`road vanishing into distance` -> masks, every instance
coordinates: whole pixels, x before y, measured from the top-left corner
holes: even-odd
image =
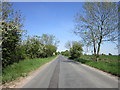
[[[61,55],[60,54],[57,58],[50,63],[44,67],[40,69],[40,70],[35,77],[34,77],[21,88],[118,88],[118,80],[109,75],[105,74],[103,74],[105,73],[95,69],[93,69],[87,66],[81,64],[75,61],[70,60],[65,57]]]

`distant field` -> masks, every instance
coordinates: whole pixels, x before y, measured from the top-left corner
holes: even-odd
[[[28,73],[38,68],[44,64],[54,59],[56,56],[52,56],[54,57],[42,58],[41,58],[26,60],[20,61],[19,63],[15,63],[5,68],[2,72],[2,83],[4,83],[14,80],[19,77],[24,77],[28,75]]]
[[[111,56],[105,55],[101,55],[98,57],[102,60],[99,61],[104,61],[108,62],[106,61],[111,62],[115,62],[113,61],[117,62],[119,57],[120,56],[114,56],[116,55]],[[83,59],[90,60],[95,57],[92,55],[82,55],[81,58]]]
[[[97,62],[92,59],[95,58],[91,55],[82,55],[84,56],[80,56],[82,57],[80,58],[75,59],[75,60],[88,65],[93,67],[97,68],[106,72],[108,72],[114,75],[120,76],[120,70],[119,72],[120,65],[119,67],[120,63],[120,56],[110,56],[104,55],[106,56],[102,55],[100,56],[100,60]]]

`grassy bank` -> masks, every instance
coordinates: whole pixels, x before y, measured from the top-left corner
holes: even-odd
[[[5,68],[2,72],[3,72],[2,75],[2,83],[10,82],[10,81],[14,80],[19,77],[24,77],[28,75],[28,73],[38,68],[44,64],[54,59],[56,56],[52,56],[54,57],[42,58],[41,58],[26,60],[20,61],[19,63],[15,63]]]
[[[120,60],[119,56],[106,56],[108,55],[102,56],[101,54],[99,61],[97,62],[92,59],[93,58],[95,58],[91,55],[83,55],[85,56],[81,56],[81,58],[79,58],[75,59],[75,60],[80,62],[84,64],[86,64],[93,67],[97,68],[101,70],[112,74],[118,76],[120,76],[120,72],[119,69],[120,65],[119,67],[120,63],[120,62],[119,58]]]

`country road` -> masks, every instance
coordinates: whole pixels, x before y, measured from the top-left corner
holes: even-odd
[[[63,56],[61,55],[59,55],[56,59],[46,66],[41,69],[38,74],[34,77],[21,88],[118,88],[118,80],[109,75],[105,74],[104,73],[99,71],[95,69],[92,69],[86,66],[71,60],[69,60]]]

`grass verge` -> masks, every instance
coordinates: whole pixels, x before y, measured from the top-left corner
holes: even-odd
[[[44,64],[54,59],[56,56],[51,56],[53,57],[43,58],[31,59],[20,61],[19,63],[15,63],[11,65],[6,67],[6,68],[3,69],[2,74],[2,82],[4,85],[4,83],[12,81],[18,78],[19,77],[24,77],[28,75],[28,73],[38,68]]]
[[[100,61],[97,62],[91,59],[92,56],[93,58],[92,54],[90,57],[90,55],[88,56],[82,56],[81,58],[73,59],[76,61],[80,62],[84,64],[86,64],[90,66],[94,67],[101,70],[112,74],[120,77],[120,73],[119,69],[120,65],[119,67],[120,63],[120,60],[119,62],[118,56],[100,56]]]

